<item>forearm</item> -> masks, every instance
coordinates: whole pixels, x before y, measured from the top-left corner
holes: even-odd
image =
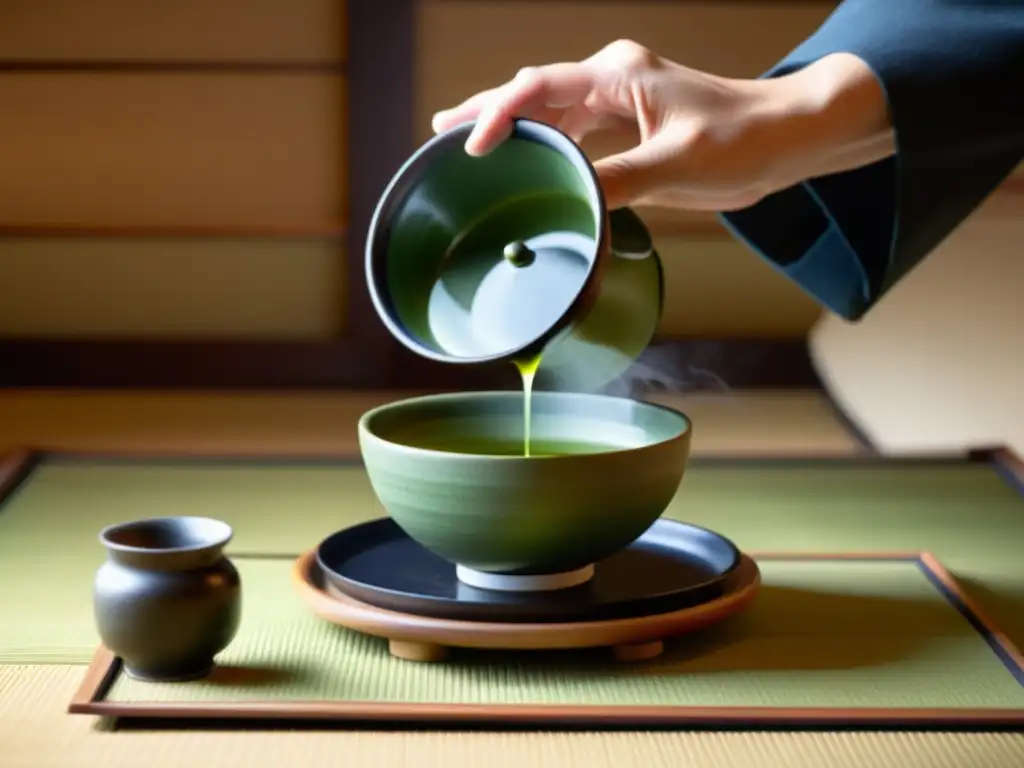
[[[895,151],[895,136],[884,91],[869,67],[860,59],[850,54],[840,53],[827,56],[804,68],[786,76],[759,81],[764,97],[762,142],[770,158],[767,170],[771,191],[781,190],[806,180],[862,167],[891,156]]]

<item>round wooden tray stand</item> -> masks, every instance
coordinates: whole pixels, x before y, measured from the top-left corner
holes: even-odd
[[[300,556],[293,568],[293,583],[300,595],[321,618],[352,630],[388,639],[391,656],[414,661],[441,661],[451,647],[502,650],[541,650],[610,647],[617,661],[639,661],[655,658],[663,652],[663,639],[694,631],[721,621],[749,606],[761,585],[760,572],[754,560],[744,555],[736,574],[725,594],[710,602],[672,612],[648,616],[613,620],[551,624],[479,622],[444,619],[401,613],[373,606],[321,585],[315,550]]]

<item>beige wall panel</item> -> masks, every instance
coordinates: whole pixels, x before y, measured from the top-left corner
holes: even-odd
[[[151,240],[1,239],[0,244],[0,334],[22,336],[208,337],[325,339],[338,334],[344,309],[344,263],[335,240]]]
[[[665,336],[732,337],[802,337],[810,330],[821,313],[820,308],[799,289],[741,243],[730,240],[701,240],[677,238],[657,239],[657,246],[662,257],[666,281],[665,304],[659,334]]]
[[[754,76],[766,69],[817,28],[836,5],[832,2],[678,2],[539,0],[421,0],[418,21],[416,136],[423,141],[431,135],[430,117],[436,110],[453,105],[477,91],[500,84],[524,66],[586,57],[606,44],[620,38],[632,38],[669,58],[723,75]],[[719,335],[784,336],[804,334],[821,314],[813,302],[741,244],[724,235],[720,239],[684,237],[687,222],[696,223],[698,231],[708,231],[708,215],[658,210],[643,212],[655,231],[665,262],[667,284],[666,309],[660,332],[667,335],[715,336]],[[593,159],[630,146],[636,137],[625,134],[588,141],[583,146]]]
[[[1024,456],[1024,310],[1021,299],[1024,288],[1024,215],[1007,215],[994,200],[968,221],[857,324],[849,324],[829,315],[813,330],[810,348],[836,399],[880,447],[889,452],[946,452],[996,444],[1009,445]]]
[[[345,25],[345,0],[1,0],[0,5],[0,59],[40,60],[223,61],[253,60],[283,62],[336,62],[344,59]]]
[[[634,39],[669,58],[700,69],[731,76],[754,76],[765,71],[821,25],[838,3],[831,0],[786,2],[780,0],[697,2],[676,2],[631,0],[419,0],[416,125],[416,138],[424,141],[431,135],[430,118],[436,110],[454,105],[476,92],[502,83],[523,66],[583,58],[618,38]],[[588,139],[583,148],[594,159],[635,145],[636,134],[625,133]],[[684,212],[658,211],[651,214],[677,228],[693,221],[707,221],[703,215]],[[1018,169],[1016,180],[1024,179],[1024,164]]]
[[[419,12],[416,131],[421,140],[430,136],[429,120],[433,112],[511,77],[522,66],[584,57],[617,38],[633,38],[667,57],[725,75],[756,75],[770,66],[821,23],[835,3],[779,2],[752,3],[738,2],[697,3],[574,1],[422,0]],[[811,327],[821,312],[811,300],[742,245],[727,238],[701,240],[662,236],[657,242],[664,259],[667,283],[665,315],[659,332],[668,335],[714,336],[719,335],[800,336]],[[585,144],[592,158],[629,146],[635,137],[623,134]],[[644,213],[647,220],[677,224],[684,221],[706,221],[707,216],[659,211]]]
[[[344,79],[333,75],[96,75],[0,74],[0,100],[4,115],[0,126],[0,224],[40,225],[245,226],[323,226],[340,220],[344,207],[344,160],[345,154]]]
[[[430,116],[436,110],[451,106],[477,91],[496,85],[510,77],[522,66],[583,58],[618,38],[632,38],[667,57],[685,64],[725,75],[754,76],[773,64],[818,26],[835,6],[836,2],[682,2],[527,0],[421,0],[418,22],[418,47],[416,132],[421,139],[430,136]]]

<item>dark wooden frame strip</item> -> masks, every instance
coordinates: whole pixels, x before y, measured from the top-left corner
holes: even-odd
[[[375,316],[355,321],[350,310],[346,338],[335,341],[241,341],[228,339],[204,341],[41,338],[0,338],[0,388],[209,389],[372,389],[404,391],[515,389],[521,385],[511,365],[472,366],[448,365],[425,360],[398,346]],[[658,341],[640,360],[656,366],[670,359],[674,368],[698,367],[709,371],[730,390],[759,389],[821,389],[821,385],[804,339],[672,339]],[[682,375],[682,392],[722,391],[721,387],[699,380],[690,386]],[[642,378],[630,389],[634,395],[646,391]],[[351,295],[348,304],[357,305],[363,300]]]
[[[30,474],[32,470],[41,459],[42,453],[28,449],[21,449],[0,457],[0,506],[4,503]]]
[[[660,727],[690,728],[803,729],[849,728],[974,730],[985,729],[1017,729],[1024,725],[1024,709],[743,707],[498,705],[406,703],[382,703],[369,701],[215,702],[111,702],[104,699],[121,670],[120,660],[105,648],[99,647],[68,707],[68,713],[143,720],[315,721],[436,724],[498,724],[513,726],[613,728]],[[970,622],[1017,681],[1024,687],[1024,657],[1003,633],[993,626],[945,567],[930,553],[881,553],[831,554],[819,553],[754,553],[757,561],[775,560],[898,561],[916,564],[942,596]]]

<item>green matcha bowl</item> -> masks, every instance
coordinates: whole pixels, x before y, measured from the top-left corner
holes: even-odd
[[[361,451],[373,490],[392,519],[415,541],[456,566],[459,580],[473,587],[510,591],[529,591],[565,588],[584,583],[594,574],[594,564],[627,547],[653,524],[676,494],[688,461],[692,431],[688,417],[667,407],[603,395],[536,392],[531,399],[530,456],[525,455],[524,393],[511,391],[432,395],[394,402],[364,413],[358,428]]]

